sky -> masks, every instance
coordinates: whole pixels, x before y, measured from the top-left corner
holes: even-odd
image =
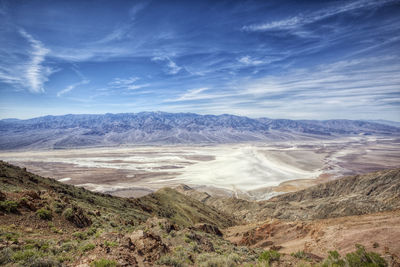
[[[382,119],[400,121],[400,0],[308,1],[140,1],[115,1],[0,0],[0,118],[29,118],[46,115],[116,113],[150,111],[189,112],[204,114],[231,114],[255,117],[302,119]]]

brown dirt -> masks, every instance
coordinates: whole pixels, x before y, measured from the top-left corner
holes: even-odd
[[[238,245],[247,245],[253,247],[258,247],[269,248],[274,247],[285,253],[290,253],[300,251],[309,252],[325,258],[327,251],[336,250],[341,254],[353,251],[355,244],[362,244],[369,250],[384,254],[390,253],[400,256],[400,218],[400,209],[395,211],[378,213],[358,216],[352,216],[328,219],[309,221],[286,221],[275,219],[269,220],[263,223],[238,226],[228,228],[224,232],[226,239]]]

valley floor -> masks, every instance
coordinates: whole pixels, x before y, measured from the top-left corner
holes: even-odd
[[[0,153],[0,159],[25,167],[30,171],[48,177],[53,177],[62,182],[84,187],[90,190],[126,197],[140,197],[166,186],[172,187],[181,184],[187,184],[197,189],[214,195],[235,196],[245,199],[256,200],[267,199],[275,195],[301,189],[342,176],[396,167],[400,165],[400,145],[398,139],[384,137],[360,136],[330,140],[320,140],[262,143],[253,143],[207,146],[146,146],[103,148],[51,150],[41,151],[5,151]]]

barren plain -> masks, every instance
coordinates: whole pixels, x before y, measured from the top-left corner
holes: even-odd
[[[196,189],[216,195],[234,195],[247,199],[267,199],[277,194],[296,190],[345,175],[358,174],[382,169],[400,167],[400,140],[395,138],[363,136],[331,140],[231,144],[207,146],[133,146],[101,148],[19,151],[1,151],[0,159],[24,167],[29,171],[45,176],[54,178],[62,182],[84,187],[90,190],[128,197],[137,197],[147,194],[165,186],[175,186],[181,184],[187,184]]]

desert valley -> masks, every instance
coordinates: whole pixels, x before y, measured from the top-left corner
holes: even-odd
[[[261,0],[234,1],[184,0],[165,1],[149,0],[0,0],[0,267],[149,267],[400,267],[400,0],[329,0],[325,1]]]
[[[315,140],[260,143],[251,143],[204,145],[166,145],[114,147],[108,148],[91,148],[0,152],[0,159],[27,168],[28,170],[46,177],[52,177],[61,182],[83,187],[93,191],[128,197],[138,197],[155,191],[165,186],[174,187],[180,184],[186,184],[201,191],[226,196],[234,195],[240,198],[258,200],[267,199],[280,193],[295,191],[313,185],[347,175],[361,174],[373,171],[398,167],[400,156],[400,139],[391,137],[360,136],[320,141]]]

